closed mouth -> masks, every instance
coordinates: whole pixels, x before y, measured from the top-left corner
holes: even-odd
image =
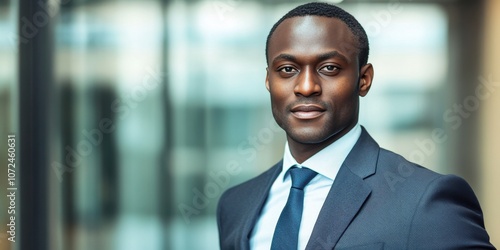
[[[299,119],[303,120],[307,120],[316,118],[320,116],[325,112],[324,108],[318,105],[312,104],[302,104],[292,107],[291,111],[293,115],[294,116]]]

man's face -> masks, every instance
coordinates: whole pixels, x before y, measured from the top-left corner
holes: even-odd
[[[278,26],[270,40],[268,50],[268,64],[266,80],[266,86],[271,95],[272,111],[277,123],[285,130],[290,141],[302,144],[323,144],[327,145],[339,138],[351,129],[357,122],[358,118],[359,96],[364,96],[369,89],[374,71],[369,63],[360,69],[355,37],[344,23],[338,19],[316,16],[292,17],[284,21]]]

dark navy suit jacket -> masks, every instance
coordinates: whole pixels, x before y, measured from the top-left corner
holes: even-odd
[[[456,176],[438,174],[408,161],[399,155],[381,148],[363,128],[362,134],[340,169],[321,210],[306,249],[496,249],[489,243],[489,237],[484,227],[483,215],[477,199],[469,185],[462,179]],[[217,220],[221,250],[249,249],[249,237],[267,197],[272,184],[282,169],[281,161],[261,175],[226,191],[220,198],[217,210]]]

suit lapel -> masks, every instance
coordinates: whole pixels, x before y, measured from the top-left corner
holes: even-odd
[[[251,202],[252,206],[248,208],[248,215],[247,219],[244,224],[241,236],[242,237],[241,242],[240,248],[245,250],[249,249],[249,239],[253,228],[258,218],[264,204],[268,196],[271,187],[274,181],[282,170],[282,160],[274,166],[263,174],[259,184],[255,185],[253,191],[249,198],[254,202]]]
[[[371,189],[358,177],[351,172],[346,168],[341,168],[322,208],[307,246],[307,249],[332,249],[336,244],[347,227],[371,192]]]
[[[365,183],[363,179],[375,173],[376,164],[380,147],[376,144],[363,127],[362,134],[342,165],[331,188],[319,215],[306,249],[333,249],[370,194],[372,189]]]

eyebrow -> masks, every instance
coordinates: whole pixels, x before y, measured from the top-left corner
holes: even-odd
[[[296,57],[292,55],[288,54],[280,54],[274,58],[272,62],[273,63],[274,63],[279,60],[285,60],[296,61]]]
[[[349,62],[349,60],[343,55],[337,51],[332,51],[330,52],[318,55],[317,58],[319,61],[323,61],[332,58],[339,58],[344,61],[347,62]],[[297,60],[295,56],[288,54],[280,54],[274,58],[272,62],[273,63],[274,63],[279,60],[286,60],[295,61]]]
[[[323,61],[328,59],[337,57],[346,62],[349,62],[348,58],[343,55],[337,51],[333,51],[331,52],[327,52],[329,53],[322,54],[317,57],[320,61]]]

